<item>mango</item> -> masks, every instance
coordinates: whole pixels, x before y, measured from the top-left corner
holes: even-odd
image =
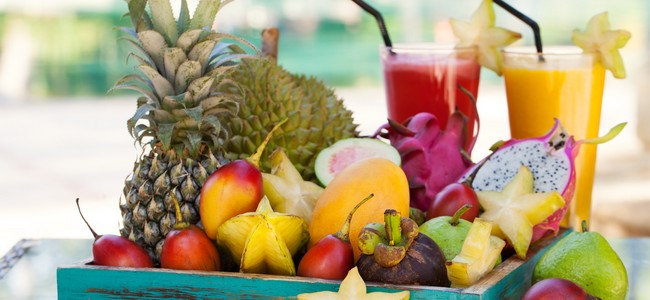
[[[367,224],[374,222],[383,222],[384,212],[388,208],[398,210],[402,216],[409,217],[409,188],[406,176],[400,167],[390,160],[376,157],[364,159],[348,166],[341,170],[328,185],[316,202],[309,228],[310,237],[309,248],[327,235],[336,233],[344,223],[348,212],[362,199],[372,193],[374,197],[363,205],[354,213],[350,226],[350,242],[353,248],[355,262],[361,254],[358,248],[358,236],[362,228]]]

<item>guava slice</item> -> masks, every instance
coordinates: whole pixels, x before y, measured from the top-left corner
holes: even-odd
[[[340,140],[329,147],[322,150],[318,155],[315,162],[315,175],[323,186],[327,186],[336,175],[342,170],[353,163],[367,158],[378,157],[387,159],[399,166],[401,165],[401,158],[399,152],[391,145],[380,140],[372,138],[350,138]]]

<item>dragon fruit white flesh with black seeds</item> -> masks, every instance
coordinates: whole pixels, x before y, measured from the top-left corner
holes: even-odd
[[[611,129],[609,133],[600,138],[588,139],[576,141],[564,128],[556,118],[553,128],[545,135],[537,138],[513,139],[501,144],[494,152],[467,171],[460,181],[469,181],[473,189],[477,191],[501,191],[506,184],[516,175],[520,167],[524,165],[532,172],[534,183],[533,189],[535,193],[551,192],[555,191],[561,194],[565,201],[565,205],[541,223],[536,225],[533,230],[532,243],[549,233],[554,233],[558,231],[560,222],[564,216],[573,198],[576,174],[574,161],[579,152],[580,144],[598,144],[606,142],[614,138],[624,127],[625,123],[620,124]]]

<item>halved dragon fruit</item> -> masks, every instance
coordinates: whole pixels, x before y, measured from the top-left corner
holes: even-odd
[[[464,151],[463,146],[467,129],[466,125],[467,119],[463,114],[457,111],[449,117],[446,127],[442,130],[438,120],[432,113],[419,113],[407,120],[403,125],[391,121],[379,128],[375,136],[381,136],[390,140],[391,145],[397,149],[401,156],[402,168],[408,178],[410,190],[410,206],[425,211],[429,208],[437,193],[449,184],[456,181],[473,164],[470,158],[470,154]],[[468,151],[473,147],[474,137]]]
[[[558,210],[541,223],[536,225],[533,229],[532,243],[549,233],[554,233],[558,231],[560,222],[566,213],[574,194],[576,171],[574,161],[582,144],[600,144],[611,140],[622,130],[626,123],[622,123],[614,127],[604,137],[576,141],[563,127],[556,118],[553,128],[545,135],[537,138],[513,139],[499,145],[496,150],[469,170],[461,177],[460,182],[471,182],[471,187],[477,191],[501,191],[506,184],[516,175],[520,167],[524,165],[532,172],[534,183],[534,192],[539,193],[556,191],[561,194],[565,201],[565,206]]]

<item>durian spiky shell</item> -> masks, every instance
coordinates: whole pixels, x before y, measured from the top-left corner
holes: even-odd
[[[237,118],[231,119],[227,125],[230,137],[224,144],[225,158],[231,160],[249,157],[259,146],[273,126],[285,118],[289,120],[273,136],[262,157],[268,157],[277,147],[282,147],[305,180],[315,181],[314,164],[318,152],[341,139],[358,136],[357,125],[353,120],[352,112],[345,107],[343,101],[336,96],[333,89],[327,87],[319,80],[313,77],[292,74],[268,58],[259,59],[245,59],[230,71],[229,77],[238,85],[223,85],[222,91],[237,95],[240,102]],[[261,170],[270,170],[270,165],[266,161],[262,160]]]

